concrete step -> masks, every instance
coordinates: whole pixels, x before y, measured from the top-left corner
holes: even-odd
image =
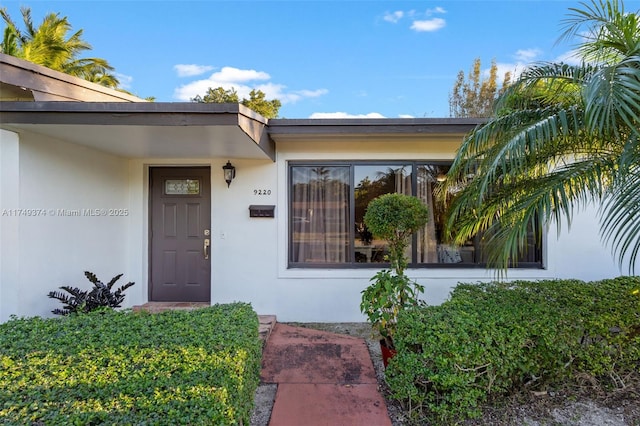
[[[264,344],[268,339],[277,321],[276,316],[274,315],[259,315],[259,331],[260,337]]]

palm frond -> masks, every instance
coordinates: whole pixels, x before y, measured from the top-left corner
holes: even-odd
[[[603,67],[589,82],[584,89],[586,122],[590,125],[590,130],[602,135],[613,130],[613,137],[621,138],[619,130],[621,128],[630,130],[638,135],[640,131],[638,128],[640,123],[640,56],[625,59],[615,66]]]
[[[604,237],[603,242],[611,244],[613,253],[618,259],[620,268],[626,262],[630,273],[635,274],[635,268],[640,250],[640,165],[640,155],[635,164],[629,172],[625,173],[615,181],[607,195],[601,211],[601,233]]]
[[[571,224],[575,207],[603,201],[601,212],[602,234],[606,243],[610,243],[620,262],[629,261],[632,268],[640,252],[640,145],[640,19],[638,14],[627,14],[620,0],[594,0],[570,11],[561,39],[583,36],[578,49],[583,61],[580,65],[541,63],[528,67],[513,85],[502,94],[497,104],[497,115],[478,127],[465,138],[450,169],[442,197],[450,202],[445,226],[447,236],[459,243],[480,234],[489,251],[489,266],[497,266],[502,273],[523,248],[534,223],[541,221],[546,226],[555,221],[560,232],[560,223]]]
[[[628,56],[637,54],[640,47],[637,42],[640,37],[639,13],[626,13],[622,0],[594,0],[589,3],[581,2],[581,8],[570,8],[570,14],[563,22],[564,30],[559,38],[558,42],[569,40],[579,36],[581,41],[578,45],[578,52],[581,57],[590,62],[605,64],[615,63]]]
[[[20,10],[27,32],[27,34],[22,37],[25,44],[32,39],[34,35],[37,31],[33,24],[31,16],[31,11],[30,7],[25,6],[21,6]]]
[[[38,27],[34,25],[31,16],[31,9],[23,6],[21,10],[25,29],[22,33],[16,24],[12,21],[5,8],[0,8],[0,15],[7,25],[5,30],[2,48],[3,52],[52,69],[92,81],[107,87],[117,88],[120,83],[113,73],[113,69],[106,60],[98,58],[79,58],[82,53],[91,49],[91,45],[82,39],[83,29],[72,33],[72,27],[67,17],[62,17],[57,13],[48,13]]]
[[[7,26],[4,31],[2,43],[0,47],[0,52],[13,56],[18,57],[20,56],[20,53],[17,41],[18,37],[15,31],[13,31],[11,27]]]
[[[554,147],[553,154],[561,154],[565,151],[573,152],[569,149],[561,149],[561,145],[575,143],[576,138],[581,137],[582,113],[579,109],[558,110],[552,106],[544,109],[517,111],[505,116],[495,118],[482,127],[477,129],[465,138],[449,171],[447,185],[458,185],[471,173],[478,175],[480,184],[476,189],[478,199],[482,199],[495,183],[508,170],[513,174],[529,173],[531,169],[526,160],[533,153],[540,153],[550,146]]]
[[[556,147],[552,146],[536,151],[522,158],[517,167],[504,169],[491,183],[486,192],[482,190],[482,177],[476,176],[454,197],[450,204],[445,225],[445,235],[459,245],[478,234],[489,236],[485,242],[489,255],[488,264],[502,272],[517,259],[517,254],[522,252],[526,239],[534,223],[550,224],[555,222],[559,233],[562,222],[571,225],[574,212],[577,207],[586,205],[595,199],[599,200],[607,190],[611,175],[617,168],[617,152],[607,152],[600,150],[593,152],[586,150],[582,159],[574,158],[558,164],[552,161],[557,154]],[[571,146],[565,149],[571,150],[575,147]]]
[[[499,116],[515,110],[538,109],[553,106],[566,106],[579,104],[581,100],[581,87],[584,82],[589,80],[598,67],[584,63],[577,65],[571,65],[563,63],[539,62],[526,67],[516,81],[503,92],[496,102],[496,110]]]

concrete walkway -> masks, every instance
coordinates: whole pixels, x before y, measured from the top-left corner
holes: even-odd
[[[264,343],[261,376],[261,383],[277,387],[275,399],[269,418],[268,426],[392,426],[385,401],[378,389],[378,383],[366,342],[361,338],[278,323],[274,315],[259,315],[260,337]],[[143,305],[133,307],[134,311],[145,310],[154,313],[170,310],[190,310],[208,306],[209,303],[150,302]]]
[[[385,401],[379,392],[374,367],[365,341],[360,338],[276,323],[266,343],[263,353],[261,379],[262,383],[277,385],[275,401],[268,426],[296,426],[343,425],[390,426],[391,422],[388,416]]]

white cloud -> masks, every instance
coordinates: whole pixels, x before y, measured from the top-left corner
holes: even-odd
[[[271,96],[280,100],[284,103],[294,103],[304,98],[314,98],[322,96],[328,93],[328,89],[307,90],[303,90],[288,92],[282,92],[287,86],[281,86],[281,90],[276,93],[278,94]],[[268,92],[262,89],[265,94]]]
[[[427,9],[426,14],[428,16],[430,16],[437,13],[439,14],[443,14],[447,12],[446,11],[444,8],[440,7],[436,7],[432,9]]]
[[[115,76],[119,82],[119,87],[123,89],[128,90],[132,88],[133,77],[131,76],[115,72]]]
[[[302,90],[295,92],[297,93],[304,97],[318,97],[324,95],[328,93],[328,89],[318,89],[316,90]]]
[[[388,21],[386,22],[396,23],[404,16],[404,12],[402,11],[397,11],[393,12],[388,12],[383,16],[383,20]]]
[[[406,11],[402,11],[386,12],[382,20],[396,24],[403,18],[407,17],[412,20],[411,29],[418,32],[431,32],[439,30],[446,26],[446,22],[443,18],[432,17],[437,14],[445,14],[446,10],[442,7],[438,7],[427,9],[424,13],[419,13],[414,10]],[[426,19],[420,19],[422,18],[428,18]]]
[[[200,75],[205,73],[214,69],[214,67],[205,65],[189,64],[178,64],[174,66],[174,67],[179,77],[188,77]]]
[[[416,118],[412,115],[406,114],[401,114],[400,113],[399,118]]]
[[[497,69],[498,83],[502,83],[504,76],[507,72],[511,74],[511,81],[517,78],[523,70],[529,66],[533,62],[543,53],[540,49],[534,48],[527,49],[519,49],[512,55],[516,62],[496,62]],[[488,78],[490,74],[490,68],[483,69],[483,77]]]
[[[555,62],[560,62],[571,65],[578,65],[580,64],[582,60],[578,52],[574,50],[566,52],[565,53],[557,57],[554,61]]]
[[[446,22],[443,18],[434,18],[427,20],[415,20],[412,24],[410,28],[418,32],[431,32],[439,30],[446,26]]]
[[[266,83],[255,86],[255,89],[260,90],[266,94],[267,98],[276,99],[280,100],[283,104],[294,103],[305,98],[315,98],[327,94],[328,90],[324,89],[310,90],[286,91],[286,86],[281,84]],[[241,94],[240,90],[237,92],[243,97],[249,97],[250,88],[247,87],[246,94]]]
[[[212,74],[207,78],[194,81],[183,85],[175,89],[174,93],[174,97],[181,101],[188,101],[194,98],[198,95],[203,96],[209,88],[214,88],[222,87],[226,90],[234,89],[240,98],[249,98],[251,90],[255,89],[263,91],[268,99],[279,99],[283,104],[290,103],[294,103],[302,99],[318,97],[328,93],[326,89],[286,91],[286,85],[270,82],[271,76],[266,72],[254,70],[245,70],[227,66]]]
[[[344,112],[333,112],[331,113],[315,113],[311,114],[309,118],[317,119],[320,118],[330,119],[339,118],[385,118],[384,116],[378,113],[374,112],[366,114],[351,114]]]
[[[535,48],[528,49],[521,49],[517,51],[514,56],[518,62],[527,62],[525,63],[531,62],[539,56],[543,52],[539,49]]]
[[[244,70],[233,67],[227,67],[222,68],[219,72],[212,74],[210,78],[215,80],[229,83],[240,82],[244,82],[256,80],[270,80],[270,75],[264,72],[253,70]]]

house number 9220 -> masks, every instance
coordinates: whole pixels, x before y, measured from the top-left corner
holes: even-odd
[[[254,189],[254,195],[263,196],[271,195],[272,191],[269,189]]]

